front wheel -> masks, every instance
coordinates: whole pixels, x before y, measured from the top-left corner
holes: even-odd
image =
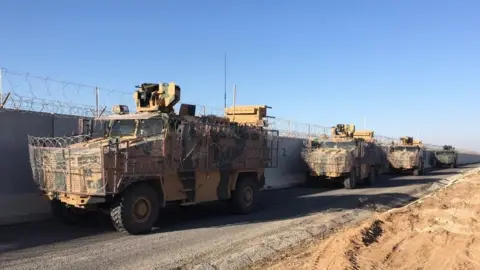
[[[259,188],[257,182],[249,177],[245,177],[247,178],[242,178],[237,181],[235,190],[232,191],[231,204],[233,212],[239,214],[247,214],[252,212],[256,208],[259,192]]]
[[[158,194],[150,185],[145,184],[141,184],[136,186],[132,186],[119,196],[111,209],[110,214],[114,227],[119,231],[126,234],[133,234],[133,235],[146,233],[150,232],[158,217],[160,206]]]

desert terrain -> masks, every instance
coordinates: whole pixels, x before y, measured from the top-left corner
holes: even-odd
[[[277,260],[273,263],[261,265],[261,269],[435,269],[480,269],[480,175],[478,171],[461,179],[455,183],[404,207],[377,214],[372,218],[358,226],[347,228],[334,234],[328,238],[312,243],[296,252]]]

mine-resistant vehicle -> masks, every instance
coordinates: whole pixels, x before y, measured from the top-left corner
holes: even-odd
[[[350,189],[355,188],[358,181],[363,180],[368,184],[373,184],[378,174],[381,163],[381,149],[375,144],[374,131],[355,131],[355,125],[339,124],[331,128],[331,137],[326,136],[308,141],[306,146],[301,153],[302,157],[309,169],[306,178],[306,186],[312,186],[319,184],[323,184],[327,181],[342,181],[345,188]]]
[[[454,169],[457,165],[457,153],[454,147],[450,145],[445,145],[442,150],[435,150],[433,155],[434,159],[434,163],[436,167],[443,167],[448,166]]]
[[[389,147],[387,155],[390,166],[390,171],[395,173],[398,172],[412,171],[414,176],[423,175],[425,167],[425,161],[426,153],[422,141],[418,140],[414,140],[413,137],[405,136],[401,137],[399,142],[395,142]]]
[[[92,124],[82,127],[87,129],[102,123],[104,136],[82,135],[66,138],[43,138],[29,136],[30,160],[34,179],[51,203],[54,215],[71,224],[90,210],[98,210],[109,214],[116,229],[127,234],[138,234],[150,231],[159,215],[159,209],[165,207],[168,203],[191,204],[213,201],[229,201],[235,213],[246,214],[254,210],[258,200],[259,191],[265,184],[265,168],[276,167],[278,160],[278,130],[267,130],[267,106],[241,106],[225,109],[223,117],[213,116],[195,116],[196,106],[182,103],[177,114],[173,107],[180,99],[180,86],[172,83],[144,83],[133,93],[137,112],[131,113],[126,105],[113,106],[113,114],[92,120]]]

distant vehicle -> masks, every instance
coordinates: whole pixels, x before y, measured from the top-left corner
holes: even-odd
[[[400,143],[394,144],[389,147],[387,157],[390,164],[390,170],[393,172],[400,172],[411,171],[416,176],[424,174],[426,153],[422,142],[418,140],[414,140],[413,137],[404,136],[400,138]]]
[[[381,166],[382,151],[375,143],[373,131],[355,131],[355,125],[339,124],[331,128],[331,137],[326,136],[309,141],[301,154],[309,168],[305,182],[306,186],[311,186],[328,181],[341,181],[346,189],[354,189],[358,181],[362,180],[371,185],[375,182]]]
[[[443,167],[447,166],[452,168],[456,168],[457,166],[457,153],[454,147],[450,145],[445,145],[442,150],[435,150],[433,155],[434,159],[434,163],[436,167]]]
[[[74,223],[88,211],[102,211],[108,213],[116,229],[127,234],[140,234],[150,231],[158,217],[160,209],[169,203],[186,204],[214,201],[229,201],[235,213],[246,214],[252,212],[257,204],[260,189],[265,185],[265,168],[276,167],[278,160],[278,131],[266,129],[267,106],[240,106],[234,109],[225,109],[225,117],[209,116],[196,117],[194,105],[182,104],[177,115],[174,111],[174,106],[180,99],[180,87],[174,83],[163,83],[157,84],[143,83],[134,93],[137,113],[130,113],[126,105],[113,106],[113,115],[98,118],[94,121],[104,123],[104,137],[93,138],[91,134],[67,138],[42,138],[29,136],[30,158],[34,179],[50,201],[54,215],[67,223]],[[90,129],[95,125],[82,122],[81,130]]]

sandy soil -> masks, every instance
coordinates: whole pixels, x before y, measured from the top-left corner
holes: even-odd
[[[284,258],[263,269],[429,269],[437,270],[442,269],[480,269],[480,173],[465,177],[466,178],[449,187],[439,191],[434,194],[408,206],[381,214],[357,227],[345,229],[291,257]]]

